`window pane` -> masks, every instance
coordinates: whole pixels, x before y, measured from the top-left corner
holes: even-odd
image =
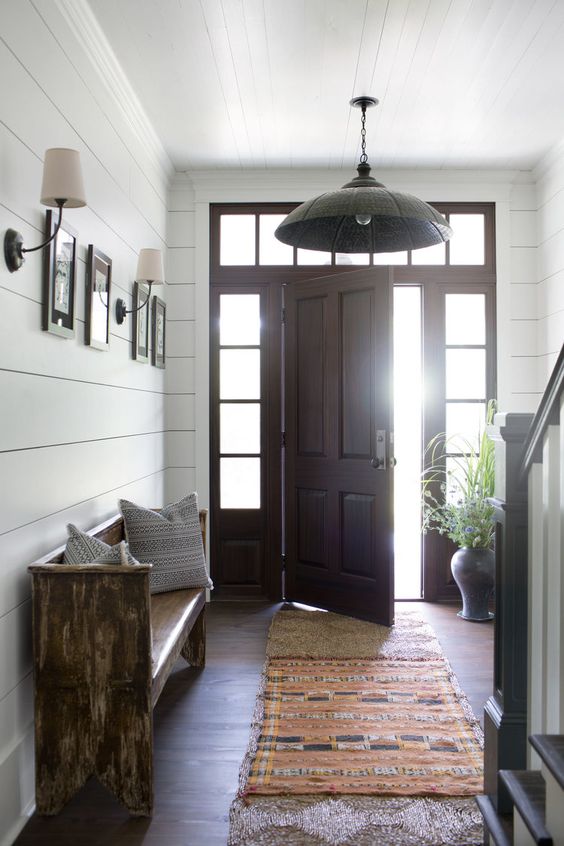
[[[335,263],[338,265],[369,265],[369,254],[359,254],[337,253],[335,255]]]
[[[331,253],[322,251],[301,249],[298,248],[297,253],[297,265],[331,265]]]
[[[255,265],[255,215],[221,215],[220,222],[220,265]]]
[[[240,294],[235,295],[220,295],[220,346],[233,346],[238,345],[251,346],[260,344],[260,294]]]
[[[458,447],[465,452],[470,447],[476,451],[479,446],[479,438],[485,428],[485,403],[447,403],[446,410],[446,432],[448,444],[447,448],[455,451]]]
[[[282,243],[274,236],[274,232],[278,225],[285,219],[286,215],[260,215],[259,222],[259,263],[262,265],[293,265],[293,247]]]
[[[220,353],[220,399],[260,399],[260,350],[244,350],[222,349]]]
[[[225,403],[220,405],[220,453],[260,453],[260,404],[239,404]]]
[[[446,349],[446,399],[485,399],[485,350],[465,349]]]
[[[220,508],[225,509],[260,509],[260,458],[220,458]]]
[[[449,243],[450,265],[483,265],[485,260],[485,218],[483,214],[450,214],[450,223],[454,233]]]
[[[398,252],[376,253],[373,254],[373,265],[406,265],[408,261],[408,255],[407,251],[400,251]]]
[[[429,247],[413,250],[411,254],[411,260],[413,265],[444,265],[446,260],[446,246],[444,242]]]
[[[445,313],[446,345],[485,345],[486,339],[485,300],[485,294],[446,294],[445,299]]]

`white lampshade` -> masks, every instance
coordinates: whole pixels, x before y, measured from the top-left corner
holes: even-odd
[[[41,203],[47,206],[58,207],[57,200],[65,200],[64,206],[68,208],[82,207],[86,205],[85,194],[80,163],[79,151],[65,148],[51,148],[46,151],[44,160],[43,177],[41,192]]]
[[[161,251],[158,249],[145,248],[140,250],[138,260],[136,276],[136,281],[141,282],[146,282],[150,281],[155,285],[164,284],[164,271]]]

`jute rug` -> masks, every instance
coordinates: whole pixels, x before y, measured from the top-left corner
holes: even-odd
[[[332,614],[309,611],[281,611],[273,620],[267,646],[267,657],[253,721],[250,745],[241,769],[238,796],[232,806],[229,846],[328,844],[411,846],[476,845],[482,842],[481,818],[473,798],[482,788],[482,732],[429,626],[409,609],[398,613],[394,627],[390,629]]]

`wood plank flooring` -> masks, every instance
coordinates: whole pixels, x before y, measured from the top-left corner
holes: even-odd
[[[17,840],[16,846],[141,846],[226,846],[229,807],[237,787],[239,766],[246,750],[260,672],[264,661],[266,636],[271,618],[280,606],[260,602],[216,601],[209,606],[207,666],[202,670],[192,670],[180,661],[165,687],[154,714],[155,747],[155,812],[152,819],[131,818],[95,780],[91,780],[57,817],[47,818],[33,816]],[[448,658],[477,715],[482,716],[483,706],[492,689],[493,623],[470,623],[457,617],[455,606],[416,603],[422,614],[433,626]]]

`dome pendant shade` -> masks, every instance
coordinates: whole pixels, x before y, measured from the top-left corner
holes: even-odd
[[[292,211],[276,229],[275,235],[281,242],[304,249],[344,253],[379,253],[418,249],[447,241],[452,235],[452,230],[445,218],[430,205],[414,196],[389,190],[370,176],[370,164],[362,161],[358,166],[358,176],[338,190],[326,193],[305,202]]]

